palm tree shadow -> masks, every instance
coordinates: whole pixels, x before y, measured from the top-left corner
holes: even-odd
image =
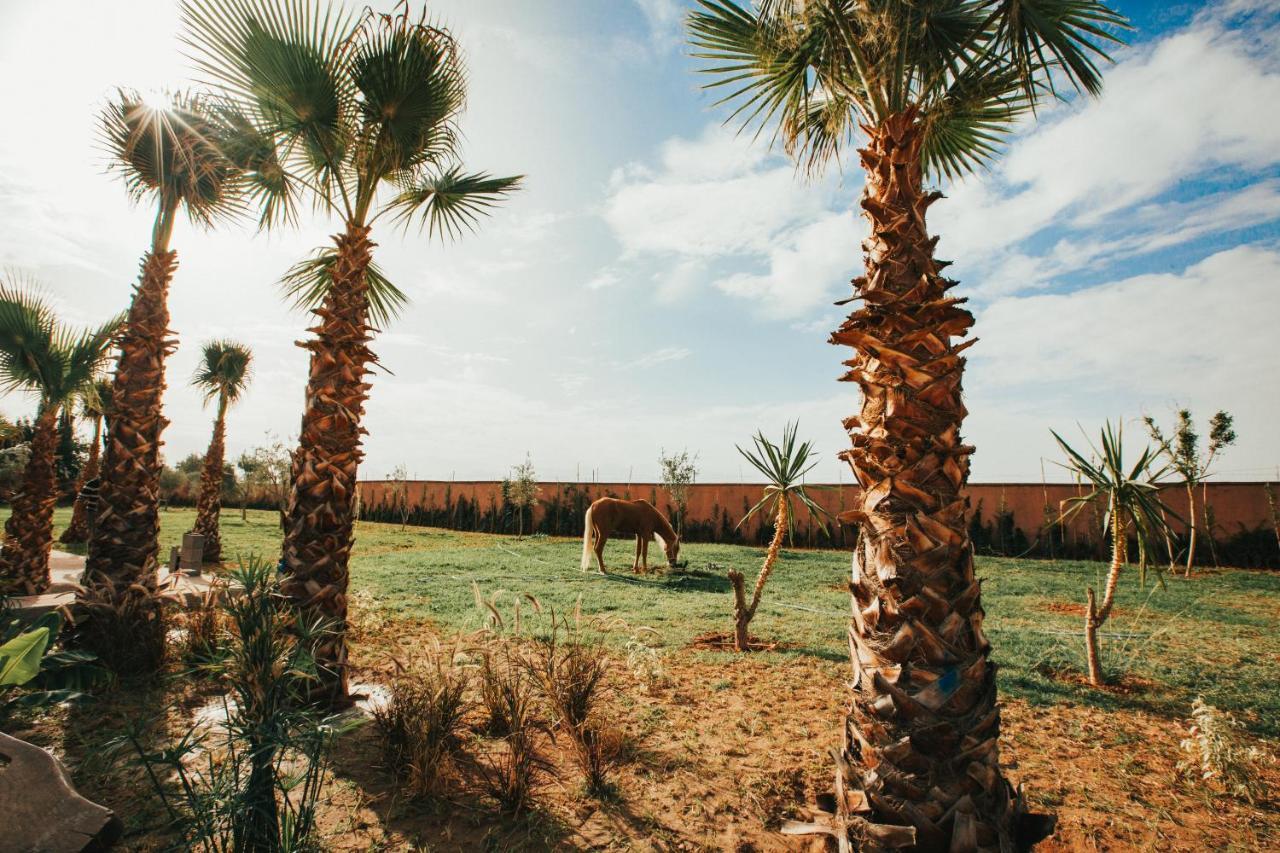
[[[443,849],[465,851],[536,851],[565,848],[574,832],[554,815],[538,809],[517,819],[502,813],[482,797],[477,781],[466,767],[461,768],[449,791],[434,800],[417,801],[406,799],[394,774],[384,767],[377,733],[374,725],[363,725],[345,734],[335,747],[332,762],[333,777],[347,781],[359,791],[361,804],[373,813],[385,833],[409,840],[423,849]]]

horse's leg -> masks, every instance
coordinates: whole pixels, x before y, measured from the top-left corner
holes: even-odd
[[[603,557],[607,536],[602,529],[597,528],[596,544],[594,549],[599,568],[599,572],[603,575],[606,571]]]
[[[640,571],[641,549],[641,536],[637,534],[635,546],[635,555],[633,561],[633,573],[637,573]]]
[[[653,536],[649,536],[643,537],[642,556],[643,571],[647,574],[649,570],[647,563],[647,553],[650,541]]]

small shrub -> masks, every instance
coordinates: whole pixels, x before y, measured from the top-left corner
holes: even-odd
[[[197,603],[186,610],[181,619],[184,630],[183,643],[183,659],[187,664],[200,667],[216,663],[225,657],[228,638],[226,620],[220,601],[226,590],[226,582],[214,581]]]
[[[106,667],[121,678],[153,676],[161,672],[169,656],[168,634],[172,619],[168,604],[155,590],[136,584],[121,588],[103,577],[100,582],[87,589],[78,602],[84,618],[78,624],[75,642],[93,652]]]
[[[524,663],[509,641],[497,641],[484,650],[480,668],[479,689],[480,703],[485,712],[484,734],[501,739],[519,728],[521,721],[536,717],[536,686]]]
[[[629,638],[625,646],[627,667],[646,691],[668,682],[661,650],[646,643],[644,638],[647,632],[657,634],[650,629],[641,629]]]
[[[472,705],[466,697],[471,687],[472,676],[458,661],[459,645],[443,649],[436,643],[426,665],[421,670],[403,671],[391,682],[389,699],[385,706],[374,711],[374,717],[381,739],[384,762],[405,784],[411,796],[433,796],[440,792],[449,770],[461,753],[464,719]]]
[[[1200,696],[1193,703],[1187,738],[1180,743],[1185,757],[1176,767],[1188,779],[1198,779],[1231,795],[1254,804],[1264,794],[1265,784],[1260,766],[1270,758],[1258,747],[1246,746],[1241,742],[1241,725],[1229,714],[1205,703]]]

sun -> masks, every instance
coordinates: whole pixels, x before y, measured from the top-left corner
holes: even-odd
[[[173,104],[168,94],[163,92],[156,91],[142,92],[141,99],[142,104],[148,109],[157,112],[166,112],[172,109]]]

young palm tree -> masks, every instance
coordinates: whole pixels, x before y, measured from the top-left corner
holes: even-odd
[[[1097,605],[1094,588],[1088,587],[1085,633],[1089,680],[1094,687],[1104,683],[1096,634],[1111,614],[1120,574],[1128,561],[1127,544],[1128,531],[1132,528],[1142,551],[1151,554],[1151,545],[1171,530],[1166,516],[1174,514],[1160,499],[1160,480],[1169,471],[1169,466],[1154,468],[1160,451],[1146,447],[1131,468],[1124,463],[1122,426],[1114,427],[1108,421],[1101,432],[1101,450],[1090,445],[1097,462],[1086,459],[1071,447],[1055,432],[1050,431],[1068,459],[1067,468],[1092,484],[1091,492],[1067,500],[1063,520],[1067,521],[1087,505],[1104,504],[1108,509],[1102,516],[1102,535],[1112,537],[1112,556],[1101,606]]]
[[[104,365],[124,317],[117,317],[96,329],[80,332],[61,325],[48,305],[27,287],[15,287],[10,283],[0,283],[0,392],[23,390],[40,396],[29,460],[24,471],[22,489],[11,502],[11,514],[5,524],[3,549],[0,553],[0,591],[10,594],[30,595],[42,592],[49,586],[49,557],[52,544],[52,519],[58,493],[55,466],[58,414],[78,398],[92,396],[94,378]]]
[[[773,444],[761,431],[752,437],[755,451],[737,447],[740,454],[766,478],[763,498],[747,512],[739,523],[740,527],[762,510],[774,517],[774,534],[755,584],[749,604],[745,596],[744,576],[735,569],[727,572],[734,592],[735,650],[741,652],[750,651],[749,625],[757,610],[766,584],[776,564],[785,537],[793,536],[795,512],[793,502],[797,501],[823,526],[821,519],[828,514],[808,496],[804,476],[817,464],[811,441],[796,446],[798,423],[785,425],[781,444]]]
[[[324,688],[335,703],[346,698],[345,621],[357,467],[361,459],[362,418],[370,385],[365,381],[376,361],[369,345],[377,324],[396,308],[402,296],[381,286],[386,280],[370,275],[372,225],[385,216],[424,223],[430,233],[453,234],[476,223],[478,217],[519,184],[519,178],[466,173],[458,163],[460,115],[467,86],[457,44],[449,32],[409,13],[407,2],[393,15],[363,14],[354,18],[317,0],[186,0],[182,7],[186,42],[207,81],[225,96],[227,122],[243,130],[244,145],[233,156],[270,155],[283,166],[278,183],[258,186],[264,227],[288,219],[300,193],[341,218],[344,227],[333,248],[293,272],[287,286],[318,315],[313,338],[304,345],[312,354],[298,449],[294,456],[283,553],[284,589],[301,604],[328,618],[336,629],[317,655],[327,674]]]
[[[167,425],[160,408],[165,387],[164,364],[175,345],[170,329],[167,296],[177,259],[169,241],[180,210],[197,224],[207,226],[239,209],[249,176],[222,153],[229,146],[232,129],[224,125],[201,97],[172,95],[167,106],[153,106],[137,94],[124,92],[104,112],[101,119],[103,140],[134,201],[149,199],[157,206],[150,247],[143,258],[140,278],[132,296],[113,381],[113,423],[102,465],[99,505],[87,557],[87,585],[92,588],[148,589],[156,583],[158,543],[158,486],[162,429]]]
[[[844,379],[860,385],[862,411],[845,421],[853,446],[842,454],[862,488],[857,507],[841,516],[861,531],[852,569],[854,690],[837,776],[836,813],[791,831],[827,833],[845,847],[853,836],[865,844],[959,850],[1019,843],[1017,825],[1042,832],[1044,821],[1019,821],[1020,799],[1002,777],[997,759],[999,726],[994,665],[990,663],[962,498],[972,448],[961,441],[963,356],[972,315],[952,296],[926,224],[926,211],[942,194],[925,190],[926,175],[956,177],[990,162],[1015,124],[1037,101],[1064,86],[1095,95],[1102,86],[1097,64],[1125,21],[1120,15],[1095,0],[916,0],[761,0],[753,10],[728,0],[700,0],[688,23],[695,51],[743,126],[776,127],[776,139],[808,172],[816,172],[855,145],[866,179],[859,206],[871,225],[864,249],[865,274],[855,279],[852,299],[862,302],[830,339],[853,350]]]
[[[81,401],[81,416],[91,422],[92,438],[89,446],[87,460],[77,480],[71,521],[60,537],[60,541],[65,544],[77,544],[87,542],[90,533],[89,512],[83,494],[85,484],[97,479],[100,472],[100,456],[103,434],[103,423],[110,404],[111,380],[100,378],[94,381],[92,393],[86,394]]]
[[[191,383],[205,392],[205,402],[217,400],[217,407],[213,432],[202,470],[201,488],[197,503],[197,515],[193,532],[204,536],[204,561],[216,563],[221,559],[219,520],[222,494],[225,447],[225,420],[228,407],[240,398],[250,378],[252,354],[247,346],[232,341],[216,340],[205,344],[202,353],[202,360]]]

